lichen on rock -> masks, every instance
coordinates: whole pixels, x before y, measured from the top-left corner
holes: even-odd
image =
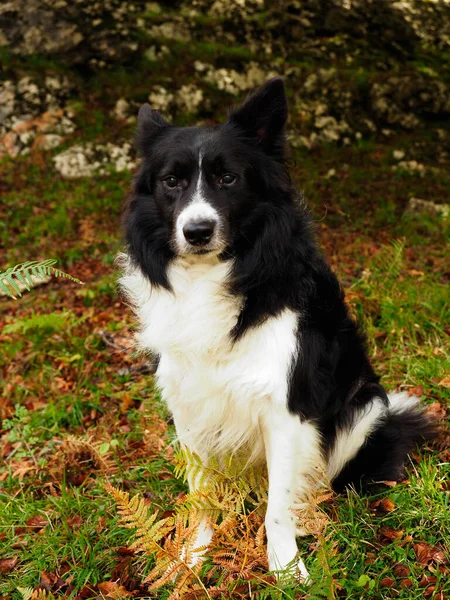
[[[90,142],[83,144],[77,144],[58,154],[53,159],[56,170],[64,177],[70,179],[85,177],[91,177],[95,175],[104,175],[110,170],[120,172],[134,169],[136,165],[136,161],[132,154],[131,144],[127,143],[120,145],[109,143],[103,145]]]
[[[43,84],[39,85],[27,75],[16,81],[8,80],[0,82],[0,157],[7,155],[14,157],[28,153],[33,148],[45,150],[54,148],[62,142],[64,137],[72,133],[75,128],[71,111],[65,107],[67,99],[72,87],[67,77],[47,76]]]

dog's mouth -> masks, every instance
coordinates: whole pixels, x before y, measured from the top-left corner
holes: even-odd
[[[225,240],[220,239],[213,240],[209,243],[201,246],[195,245],[190,244],[186,242],[182,244],[176,243],[176,253],[182,256],[192,255],[193,256],[220,255],[224,250],[226,246]]]

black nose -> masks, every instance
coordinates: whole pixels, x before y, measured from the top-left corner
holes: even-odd
[[[206,221],[201,221],[193,222],[186,224],[183,228],[183,233],[186,239],[190,244],[195,245],[206,245],[211,239],[214,232],[215,225],[214,221]]]

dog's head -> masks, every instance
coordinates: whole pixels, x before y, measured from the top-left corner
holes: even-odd
[[[136,181],[127,221],[127,237],[134,257],[155,283],[162,283],[149,273],[149,259],[155,260],[155,251],[169,259],[175,256],[200,256],[226,253],[243,233],[244,223],[258,212],[259,205],[274,202],[280,191],[289,189],[289,179],[284,164],[284,131],[287,115],[287,103],[282,79],[276,78],[269,81],[230,114],[226,122],[214,127],[177,127],[170,124],[146,103],[139,111],[137,140],[142,162]]]

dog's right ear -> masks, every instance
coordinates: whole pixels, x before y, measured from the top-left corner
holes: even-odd
[[[251,140],[258,145],[268,154],[276,158],[283,159],[285,139],[284,130],[288,113],[287,100],[283,80],[279,77],[275,77],[267,82],[247,98],[245,102],[235,109],[229,116],[228,122],[237,127]]]
[[[146,103],[141,106],[138,113],[137,134],[137,146],[140,151],[143,152],[151,141],[154,135],[166,127],[170,125],[161,115],[157,110],[152,109],[148,103]]]

